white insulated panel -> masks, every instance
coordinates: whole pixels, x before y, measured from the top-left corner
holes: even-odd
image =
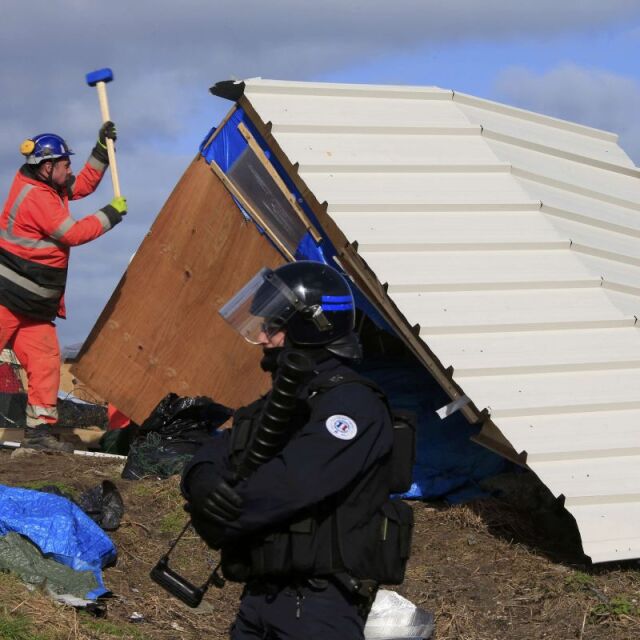
[[[569,461],[573,459],[629,455],[634,456],[640,454],[640,409],[539,415],[498,418],[496,423],[500,430],[516,448],[518,452],[526,451],[529,455],[527,462],[535,468],[537,461],[548,460]],[[606,448],[603,448],[603,434],[607,434]]]
[[[420,99],[382,97],[365,99],[359,97],[339,96],[289,95],[284,102],[282,96],[258,95],[250,97],[252,105],[264,119],[279,125],[302,125],[306,126],[321,125],[325,127],[335,125],[343,127],[373,127],[390,125],[406,127],[437,126],[452,127],[472,125],[467,118],[459,109],[451,109],[450,100],[442,100],[437,94],[433,100],[429,94]],[[390,113],[396,114],[391,122],[389,118]]]
[[[506,168],[501,174],[495,171],[483,172],[479,170],[471,173],[457,172],[422,172],[401,173],[385,171],[361,173],[350,173],[338,172],[301,174],[320,202],[325,200],[330,203],[329,210],[342,210],[345,205],[357,205],[359,211],[363,204],[382,205],[393,210],[394,205],[411,205],[461,203],[477,203],[490,204],[506,202],[520,202],[527,203],[531,200],[526,193],[513,179]]]
[[[248,80],[245,94],[263,122],[272,122],[272,133],[318,201],[328,203],[328,211],[349,240],[358,242],[360,253],[411,326],[419,324],[422,337],[443,367],[452,366],[454,379],[478,408],[490,408],[492,420],[518,453],[526,451],[528,464],[556,495],[564,495],[579,528],[585,553],[597,562],[640,557],[640,333],[640,173],[620,147],[614,134],[434,87],[393,87]]]
[[[522,172],[531,173],[533,181],[537,179],[550,181],[565,185],[568,190],[574,190],[580,193],[593,194],[594,199],[616,200],[627,202],[632,206],[640,200],[640,175],[631,175],[613,170],[606,170],[576,161],[554,156],[524,147],[487,140],[488,145],[499,159],[512,165]]]
[[[389,282],[389,293],[398,291],[465,290],[512,288],[517,285],[523,288],[544,288],[574,286],[594,286],[599,280],[599,276],[584,266],[574,253],[568,250],[554,250],[532,251],[527,250],[517,251],[508,250],[498,251],[438,251],[362,252],[364,258],[377,275],[381,282]]]
[[[632,368],[640,368],[640,330],[634,326],[634,318],[620,318],[613,328],[573,330],[559,330],[499,331],[478,333],[433,335],[420,333],[424,340],[445,364],[454,366],[456,377],[474,375],[494,375],[516,373],[537,373],[558,371]]]
[[[569,247],[568,237],[537,212],[457,212],[449,212],[367,212],[335,213],[333,217],[347,237],[358,242],[361,251],[380,250],[399,250],[421,246],[435,249],[460,245],[479,248],[489,245],[503,248],[536,246],[543,249],[545,244]]]
[[[419,324],[426,341],[439,334],[467,334],[486,332],[501,334],[514,331],[594,328],[600,326],[617,326],[634,323],[634,311],[640,311],[640,301],[634,296],[607,292],[595,280],[592,287],[561,289],[517,289],[470,291],[398,292],[392,297],[412,325]],[[449,343],[452,349],[459,343],[460,349],[467,348],[461,339],[453,335]],[[630,302],[628,307],[622,302]]]
[[[640,557],[640,502],[636,501],[614,503],[600,503],[581,505],[576,505],[568,507],[579,526],[584,551],[595,563],[626,560]]]
[[[375,135],[371,134],[289,133],[276,134],[279,143],[288,156],[297,158],[303,173],[313,168],[330,167],[348,167],[354,165],[375,165],[462,166],[483,164],[494,165],[500,162],[494,153],[480,136],[480,127],[465,135],[442,135],[386,133]]]
[[[467,104],[462,94],[456,94],[454,101],[468,118],[469,122],[480,125],[490,132],[498,132],[513,138],[522,145],[529,143],[548,147],[550,151],[556,150],[606,163],[633,168],[633,163],[627,155],[617,143],[617,135],[543,116],[517,109],[496,107],[495,103],[474,98]],[[538,116],[532,119],[529,115]]]
[[[497,420],[504,415],[510,417],[543,413],[570,413],[578,411],[613,410],[620,408],[640,408],[640,398],[638,394],[640,387],[640,367],[633,369],[626,368],[606,370],[596,369],[587,371],[553,372],[534,374],[510,374],[487,376],[473,376],[457,375],[454,370],[454,378],[460,385],[468,396],[490,410],[492,416]]]

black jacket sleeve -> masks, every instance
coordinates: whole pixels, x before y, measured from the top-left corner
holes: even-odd
[[[235,489],[244,501],[243,511],[238,519],[224,529],[225,539],[232,539],[287,520],[300,511],[317,503],[343,489],[391,451],[393,438],[391,420],[387,409],[379,397],[369,388],[357,382],[339,386],[324,393],[311,403],[312,409],[309,420],[277,456],[257,469],[249,478],[239,483]],[[228,468],[222,459],[216,458],[215,471],[223,475]]]

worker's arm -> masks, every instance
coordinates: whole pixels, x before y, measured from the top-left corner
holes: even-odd
[[[32,197],[32,191],[21,205],[21,217],[24,211],[25,224],[29,222],[43,235],[53,239],[66,246],[74,246],[86,243],[100,236],[120,222],[126,213],[126,198],[117,198],[97,212],[78,221],[70,216],[68,210],[58,196],[52,192],[39,193],[37,198]]]

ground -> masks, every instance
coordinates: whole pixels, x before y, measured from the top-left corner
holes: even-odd
[[[456,507],[432,503],[414,503],[416,519],[412,555],[404,584],[393,589],[436,615],[436,640],[576,639],[583,640],[630,640],[640,637],[640,566],[637,562],[591,567],[576,560],[576,548],[567,548],[567,541],[554,538],[547,523],[541,529],[539,513],[523,512],[504,499],[488,498]],[[11,457],[10,451],[0,451],[0,484],[36,488],[52,483],[77,495],[108,478],[116,483],[125,501],[125,514],[119,529],[111,534],[119,555],[116,565],[104,570],[104,581],[114,596],[107,600],[104,618],[56,604],[40,592],[30,592],[14,576],[0,575],[0,638],[10,640],[205,639],[224,639],[237,607],[240,588],[230,583],[223,590],[211,589],[199,609],[190,609],[171,597],[149,579],[148,573],[186,522],[176,476],[167,480],[127,481],[120,479],[121,463],[70,455],[38,453]],[[190,532],[177,547],[170,565],[197,583],[204,580],[217,557]]]

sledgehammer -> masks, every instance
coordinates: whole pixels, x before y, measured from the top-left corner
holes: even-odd
[[[97,90],[102,118],[103,123],[111,119],[110,117],[106,89],[106,83],[113,81],[113,71],[109,68],[104,68],[89,73],[85,76],[88,86],[95,86]],[[107,137],[106,142],[114,193],[114,197],[118,197],[121,195],[113,140]]]

